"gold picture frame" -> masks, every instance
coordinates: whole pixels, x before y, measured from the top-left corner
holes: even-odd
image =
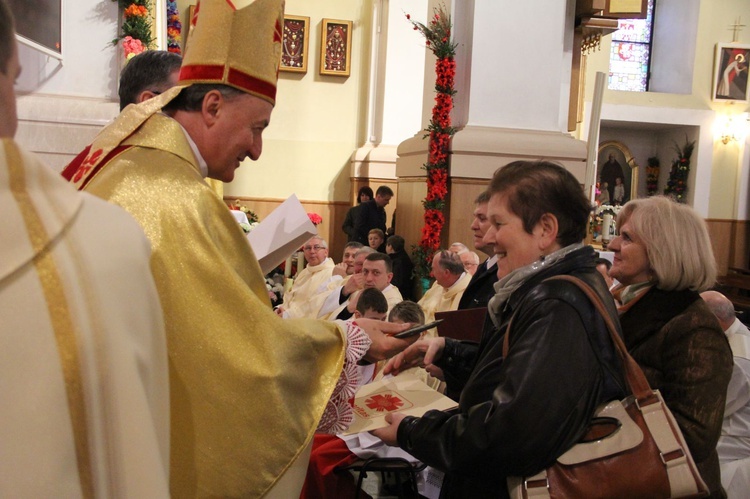
[[[329,19],[323,19],[321,23],[321,42],[319,74],[324,75],[340,76],[349,77],[351,69],[351,48],[353,21]]]
[[[282,37],[282,45],[280,71],[289,72],[306,73],[308,64],[308,56],[310,17],[305,16],[285,15]]]
[[[599,146],[597,158],[597,170],[596,179],[600,184],[600,190],[603,191],[605,182],[613,185],[608,185],[609,193],[609,202],[603,204],[616,204],[615,191],[615,181],[610,179],[621,176],[624,187],[624,197],[620,200],[619,204],[624,204],[629,200],[637,198],[638,174],[638,167],[628,147],[623,143],[616,141],[604,141]],[[617,175],[620,171],[622,175]]]

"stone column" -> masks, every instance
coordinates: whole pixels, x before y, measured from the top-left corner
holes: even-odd
[[[448,211],[448,225],[443,235],[446,246],[454,241],[470,242],[470,225],[474,198],[482,191],[497,168],[517,159],[535,160],[540,158],[560,162],[584,182],[586,150],[585,143],[573,138],[567,131],[572,56],[574,40],[575,0],[552,2],[545,0],[454,0],[451,5],[457,51],[456,97],[452,123],[460,129],[452,139],[451,178],[451,195]],[[396,173],[399,179],[398,230],[409,240],[418,239],[422,212],[420,201],[426,191],[422,166],[427,156],[427,143],[421,131],[399,145]],[[430,53],[426,65],[430,69],[424,87],[424,102],[431,102],[434,95],[434,57]],[[423,113],[423,127],[427,125],[430,113],[428,108]]]

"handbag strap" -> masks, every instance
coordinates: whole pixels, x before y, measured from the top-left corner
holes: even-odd
[[[626,381],[631,391],[639,402],[655,398],[653,392],[641,368],[629,353],[622,339],[619,334],[612,318],[606,309],[600,297],[589,285],[582,280],[574,276],[568,275],[557,275],[546,280],[561,280],[569,282],[575,285],[584,292],[602,317],[605,323],[616,350],[621,359],[625,373]]]
[[[577,286],[589,299],[603,319],[608,330],[616,350],[623,364],[627,384],[631,392],[640,403],[654,400],[654,394],[642,370],[628,352],[626,347],[616,328],[615,324],[599,296],[589,285],[579,278],[569,275],[557,275],[544,280],[560,280],[569,282]],[[509,349],[509,335],[515,312],[511,317],[506,329],[503,344],[503,358],[507,357]]]

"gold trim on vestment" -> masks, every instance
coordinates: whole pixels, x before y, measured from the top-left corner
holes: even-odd
[[[73,433],[82,496],[86,498],[94,497],[93,473],[90,456],[86,412],[78,349],[74,325],[67,303],[60,274],[50,251],[50,240],[41,218],[34,205],[27,191],[23,161],[15,143],[6,139],[5,148],[8,159],[10,189],[21,213],[35,254],[33,261],[39,277],[58,348],[65,385]]]

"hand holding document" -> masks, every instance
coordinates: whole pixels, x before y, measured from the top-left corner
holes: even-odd
[[[306,212],[294,193],[279,206],[254,229],[247,235],[248,239],[262,270],[263,274],[267,274],[303,245],[306,241],[317,234],[317,230],[310,220]]]
[[[383,428],[389,425],[385,421],[386,414],[397,412],[407,415],[420,416],[430,410],[448,410],[456,407],[457,403],[428,386],[420,380],[411,372],[407,372],[395,377],[385,378],[368,384],[360,388],[355,395],[353,406],[354,419],[349,428],[341,434],[346,435]]]

